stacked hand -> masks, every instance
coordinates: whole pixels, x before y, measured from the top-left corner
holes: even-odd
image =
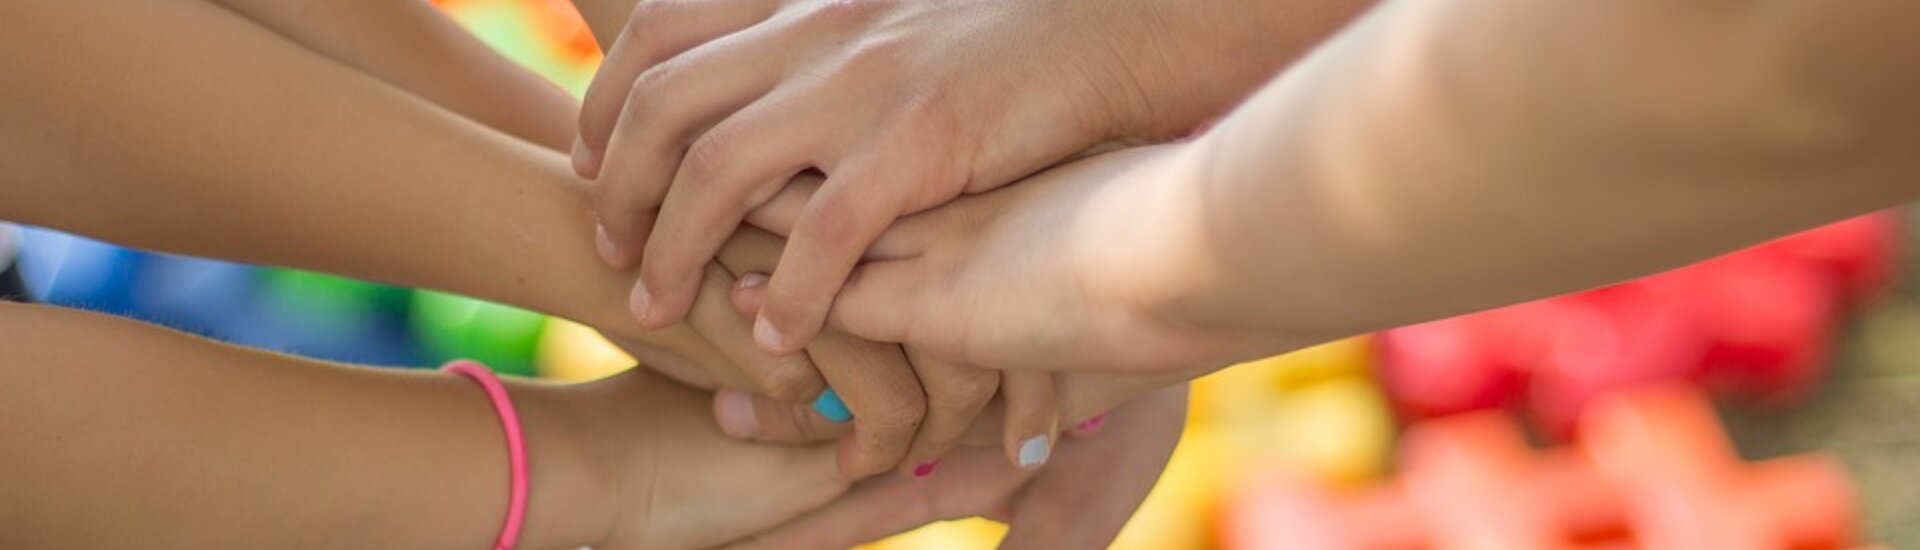
[[[1172,441],[1141,433],[1059,442],[1061,431],[1212,366],[1191,344],[1228,337],[1185,325],[1125,282],[1134,272],[1089,282],[1079,275],[1102,267],[1084,253],[1088,239],[1141,237],[1148,232],[1090,226],[1074,212],[1109,198],[1106,181],[1171,163],[1174,149],[1104,156],[1041,172],[1073,156],[1185,135],[1225,110],[1366,2],[1340,0],[1303,10],[1264,0],[1198,6],[1171,0],[923,3],[874,0],[655,0],[637,5],[587,95],[573,152],[575,171],[593,181],[597,250],[607,264],[639,270],[628,305],[643,327],[668,327],[685,318],[726,362],[642,350],[636,356],[686,382],[721,386],[714,411],[724,432],[739,439],[791,444],[838,438],[840,473],[855,480],[892,469],[930,479],[882,478],[866,481],[840,502],[753,542],[774,547],[850,543],[944,517],[998,511],[1016,502],[1058,502],[1099,485],[1110,492],[1079,539],[1025,538],[1021,510],[1054,510],[1051,505],[1014,506],[1015,539],[1083,546],[1105,543],[1155,477],[1098,481],[1041,464],[1093,459],[1103,447],[1127,452],[1107,457],[1157,469]],[[952,490],[978,498],[959,508],[913,506],[899,525],[871,521],[874,514]],[[837,401],[853,414],[850,428],[803,406]],[[1150,367],[1155,376],[1114,377],[1050,372]],[[1002,457],[967,446],[998,443]]]

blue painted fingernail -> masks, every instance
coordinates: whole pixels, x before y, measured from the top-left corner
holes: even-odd
[[[853,416],[851,412],[833,389],[829,388],[820,395],[812,404],[812,408],[826,419],[836,423],[843,423],[849,421]]]
[[[1018,466],[1025,468],[1038,466],[1045,463],[1050,454],[1050,445],[1045,435],[1030,438],[1022,442],[1018,454]]]

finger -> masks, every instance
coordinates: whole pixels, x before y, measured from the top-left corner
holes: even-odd
[[[1059,447],[1058,464],[1100,464],[1099,468],[1049,468],[1021,491],[1009,517],[1010,530],[999,547],[1005,550],[1108,547],[1153,487],[1165,467],[1184,425],[1185,387],[1161,391],[1113,412],[1113,423],[1124,426],[1125,433],[1081,440]]]
[[[919,357],[909,353],[909,360],[927,392],[927,413],[910,446],[899,470],[915,478],[927,478],[937,470],[941,458],[958,445],[997,391],[1001,375],[996,371],[925,357]]]
[[[748,224],[782,237],[790,236],[792,227],[807,203],[818,190],[824,179],[818,172],[809,170],[794,177],[771,199],[750,211],[745,219]]]
[[[631,260],[646,239],[656,210],[689,149],[685,143],[703,129],[721,121],[763,96],[782,78],[776,66],[770,65],[750,32],[725,36],[649,68],[633,80],[618,116],[598,174],[596,206],[600,221],[621,259]]]
[[[840,445],[842,472],[851,479],[858,479],[882,473],[894,467],[902,460],[925,413],[925,393],[898,346],[843,338],[819,340],[809,351],[823,368],[822,373],[831,388],[838,393],[853,416],[854,430]]]
[[[601,160],[635,80],[648,69],[696,46],[733,33],[766,19],[778,8],[777,2],[762,0],[649,0],[635,5],[626,27],[609,49],[583,99],[579,123],[579,132],[572,153],[575,168],[583,178],[593,179],[598,176]]]
[[[917,437],[917,431],[927,411],[927,400],[920,379],[898,346],[855,339],[839,333],[829,333],[814,342],[807,351],[822,368],[822,374],[852,412],[855,426],[854,433],[842,443],[842,470],[855,479],[879,473],[900,464]],[[744,317],[757,313],[759,297],[764,295],[765,276],[749,273],[741,277],[742,284],[736,286],[734,305]],[[965,435],[966,425],[956,430]]]
[[[1053,385],[1052,374],[1044,371],[1010,371],[1002,373],[1000,391],[1006,410],[1004,433],[1005,448],[1011,463],[1020,468],[1038,468],[1048,462],[1058,437],[1059,405]]]
[[[688,148],[670,182],[650,180],[643,185],[658,186],[665,194],[644,251],[640,272],[641,285],[652,293],[643,326],[664,326],[678,320],[691,303],[699,266],[713,259],[751,209],[773,197],[793,175],[807,168],[820,139],[814,126],[800,123],[782,99],[770,98],[747,106],[700,135]]]
[[[724,366],[716,366],[728,387],[756,391],[760,394],[791,403],[807,403],[825,390],[825,383],[807,354],[776,356],[762,352],[752,342],[749,318],[739,315],[730,303],[735,281],[733,275],[718,263],[708,263],[701,284],[700,295],[688,317],[688,323],[729,360]]]
[[[918,347],[921,352],[957,360],[967,359],[953,350],[931,346],[932,342],[907,340],[923,304],[939,302],[941,298],[929,286],[930,265],[925,257],[901,260],[871,262],[859,267],[835,302],[830,314],[830,320],[835,328],[858,337],[879,341],[909,343]]]
[[[723,389],[714,393],[714,413],[716,422],[726,434],[737,439],[757,442],[791,444],[806,444],[832,441],[843,437],[852,429],[850,424],[834,422],[823,417],[808,406],[782,402],[735,390]]]
[[[870,163],[858,163],[829,174],[827,180],[803,210],[771,281],[766,303],[755,325],[755,337],[763,349],[776,354],[797,351],[820,332],[834,299],[869,246],[905,209],[909,193],[916,192],[914,182],[890,181]]]
[[[863,482],[834,502],[794,521],[728,547],[739,550],[780,549],[841,549],[907,531],[935,521],[987,514],[999,515],[1006,496],[1031,479],[1031,472],[1012,470],[994,452],[981,450],[956,453],[943,468],[952,474],[926,480],[913,480],[889,477]]]

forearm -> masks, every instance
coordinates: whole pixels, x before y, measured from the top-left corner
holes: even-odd
[[[503,57],[423,0],[382,1],[272,0],[212,0],[217,3],[305,47],[487,126],[556,150],[566,150],[575,133],[573,113],[578,105],[565,91],[523,67]]]
[[[0,547],[194,548],[300,546],[439,548],[484,548],[497,532],[507,503],[506,441],[482,391],[470,381],[440,373],[343,367],[226,346],[122,319],[55,308],[0,303],[0,332],[13,336],[0,354],[0,439],[9,442],[0,457],[6,491],[0,491]],[[578,547],[603,534],[592,495],[605,492],[579,454],[575,422],[546,390],[515,384],[514,397],[526,429],[535,480],[525,547]]]
[[[15,109],[1,115],[0,140],[21,144],[0,153],[13,161],[0,181],[7,189],[0,216],[160,250],[311,269],[464,293],[558,314],[603,327],[630,327],[623,303],[629,277],[600,267],[591,250],[592,213],[558,154],[486,129],[349,68],[314,54],[216,8],[188,2],[174,7],[135,2],[29,3],[11,4],[6,22],[4,64],[14,73],[0,88]]]
[[[1200,325],[1263,328],[1297,337],[1240,354],[1276,351],[1338,336],[1591,287],[1697,260],[1786,232],[1911,200],[1920,169],[1920,106],[1902,98],[1920,91],[1901,54],[1917,46],[1909,29],[1920,10],[1899,2],[1831,4],[1725,3],[1710,6],[1651,2],[1568,4],[1404,1],[1384,5],[1273,83],[1211,133],[1158,168],[1154,214],[1135,212],[1129,224],[1172,228],[1165,254],[1187,254],[1186,274],[1160,274],[1175,287],[1159,304]],[[1168,267],[1138,266],[1151,278]]]

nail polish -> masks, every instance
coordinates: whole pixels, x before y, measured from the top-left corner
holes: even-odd
[[[1077,429],[1082,432],[1091,432],[1096,430],[1103,425],[1106,418],[1106,414],[1100,414],[1084,421],[1078,424]]]
[[[835,391],[829,388],[820,395],[812,404],[812,408],[828,420],[835,423],[843,423],[849,421],[853,415]]]
[[[1025,468],[1030,467],[1036,467],[1045,463],[1050,455],[1050,443],[1044,435],[1030,438],[1022,442],[1018,451],[1018,466]]]
[[[915,467],[912,473],[915,478],[926,478],[933,474],[940,462],[935,460],[921,463]]]

